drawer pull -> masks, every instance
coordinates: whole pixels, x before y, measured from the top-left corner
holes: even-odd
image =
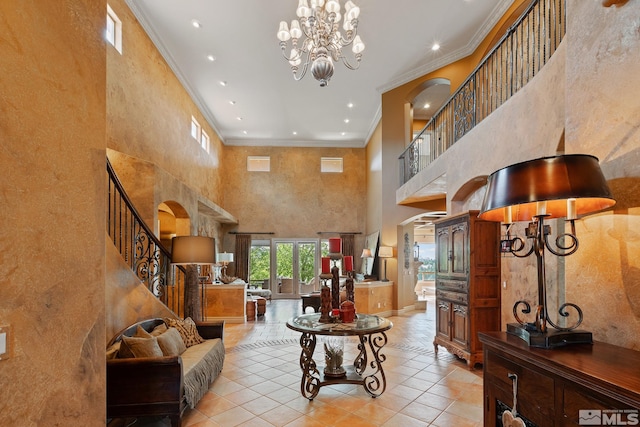
[[[518,417],[517,408],[517,396],[518,378],[517,374],[512,373],[508,373],[508,378],[512,380],[513,386],[513,406],[512,410],[507,410],[502,413],[502,423],[504,426],[521,427],[526,427],[524,420]]]

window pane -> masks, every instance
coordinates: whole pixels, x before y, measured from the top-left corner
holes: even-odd
[[[270,172],[270,156],[247,156],[247,170],[251,172]]]
[[[343,173],[343,158],[334,158],[322,157],[321,160],[321,172],[326,173]]]

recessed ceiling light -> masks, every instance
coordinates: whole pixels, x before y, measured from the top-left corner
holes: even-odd
[[[346,135],[346,132],[341,132],[341,135],[344,136]]]
[[[434,43],[431,49],[434,51],[436,51],[440,49],[440,45],[438,43]]]
[[[191,22],[192,26],[195,28],[201,28],[202,25],[201,24],[198,20],[194,19]]]
[[[225,81],[221,81],[218,83],[222,86],[227,86],[227,82]]]
[[[347,104],[348,108],[353,108],[354,104],[353,103],[349,103]]]
[[[209,55],[208,54],[207,59],[212,62],[216,60],[216,59],[213,55]]]
[[[243,119],[243,118],[238,116],[237,119],[238,121],[242,121]]]
[[[430,108],[430,104],[429,103],[425,103],[424,106],[425,110],[426,109]]]
[[[247,135],[245,134],[247,134],[249,133],[245,130],[244,129],[243,134]]]
[[[231,100],[228,102],[232,105],[236,105],[236,101],[232,100]]]
[[[295,131],[292,132],[293,135],[297,135],[297,132]]]
[[[348,119],[344,119],[344,123],[349,123],[350,121],[350,119],[346,118]]]

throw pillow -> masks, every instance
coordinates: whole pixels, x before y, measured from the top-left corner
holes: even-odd
[[[106,356],[107,360],[109,360],[117,358],[121,343],[120,342],[116,342],[116,343],[109,347],[107,350]]]
[[[136,331],[133,336],[135,337],[146,338],[150,338],[152,335],[147,331],[139,325],[138,324]]]
[[[158,336],[162,334],[167,331],[167,327],[166,324],[162,323],[154,328],[151,332],[151,335],[154,336]]]
[[[200,336],[198,332],[194,321],[189,317],[184,320],[172,318],[163,318],[168,327],[173,327],[177,329],[181,336],[186,347],[188,348],[194,345],[204,342],[204,339]]]
[[[136,358],[145,357],[162,357],[163,355],[161,348],[160,348],[156,337],[147,338],[123,336],[118,356],[120,358],[128,358],[132,357]]]
[[[158,343],[161,349],[164,356],[176,356],[181,354],[186,351],[186,347],[180,334],[177,329],[172,327],[173,328],[168,328],[165,332],[157,336]]]

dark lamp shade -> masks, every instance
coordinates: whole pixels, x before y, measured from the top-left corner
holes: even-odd
[[[215,246],[213,238],[202,236],[177,236],[172,239],[171,263],[175,264],[215,264]]]
[[[615,203],[596,157],[589,155],[574,154],[546,157],[515,164],[499,170],[489,176],[486,191],[479,216],[480,219],[510,223],[521,221],[530,221],[536,215],[544,213],[547,218],[560,218],[567,217],[571,219],[612,207]]]

